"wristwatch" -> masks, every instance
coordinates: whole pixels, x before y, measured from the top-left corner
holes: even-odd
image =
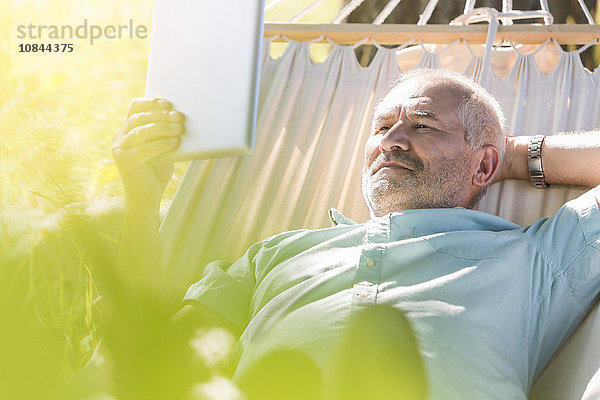
[[[545,136],[534,136],[530,141],[528,145],[528,160],[529,176],[532,183],[536,188],[541,189],[547,188],[548,186],[545,182],[544,172],[543,171],[541,154],[542,144],[544,140]]]

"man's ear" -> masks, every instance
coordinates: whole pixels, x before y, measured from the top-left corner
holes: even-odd
[[[489,184],[492,180],[499,167],[500,161],[500,157],[498,149],[493,145],[486,145],[476,152],[476,158],[479,162],[473,176],[472,184],[477,187],[483,187]]]

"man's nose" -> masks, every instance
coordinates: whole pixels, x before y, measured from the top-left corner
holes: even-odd
[[[380,146],[380,151],[392,151],[396,150],[407,151],[409,150],[409,141],[408,136],[409,124],[403,121],[398,121],[383,135]]]

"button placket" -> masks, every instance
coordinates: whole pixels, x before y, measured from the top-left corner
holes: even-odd
[[[382,260],[385,250],[384,244],[389,241],[389,219],[385,218],[372,221],[368,223],[365,236],[365,243],[362,249],[358,266],[355,278],[355,283],[353,289],[353,304],[375,304],[377,301],[377,292],[382,270]]]

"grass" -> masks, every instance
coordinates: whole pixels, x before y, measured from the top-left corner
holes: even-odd
[[[231,340],[213,332],[185,332],[172,329],[168,319],[179,305],[178,294],[156,295],[155,291],[124,279],[112,268],[122,221],[122,190],[111,154],[111,136],[123,122],[131,99],[143,96],[149,39],[98,40],[93,46],[83,39],[64,40],[76,46],[71,54],[23,54],[17,52],[18,44],[38,42],[34,40],[17,40],[17,26],[30,24],[79,25],[85,21],[102,26],[127,23],[131,18],[136,25],[150,26],[151,0],[105,1],[78,0],[13,0],[0,3],[0,371],[1,399],[25,399],[48,398],[48,391],[71,378],[80,370],[103,337],[116,365],[114,383],[127,398],[135,398],[127,383],[156,382],[162,389],[154,394],[139,392],[136,397],[149,398],[180,392],[208,376],[205,367],[217,375],[221,374],[216,358],[225,358]],[[267,14],[268,21],[287,20],[313,1],[302,0],[278,5]],[[302,20],[316,22],[331,21],[341,6],[342,0],[328,0]],[[182,178],[186,164],[179,163],[165,196],[166,206]],[[331,47],[327,44],[316,44],[310,47],[315,61],[323,61]],[[281,55],[286,44],[277,44],[271,49],[274,57]],[[183,370],[194,371],[195,377],[182,374]],[[215,343],[213,352],[207,350],[209,342]]]
[[[18,43],[36,43],[36,40],[16,40],[16,26],[30,24],[80,25],[86,18],[98,25],[125,23],[132,17],[137,24],[150,26],[151,0],[132,0],[123,5],[116,1],[90,2],[25,0],[0,4],[0,61],[0,185],[2,196],[0,200],[0,384],[5,399],[32,399],[44,396],[50,388],[71,378],[85,363],[105,332],[110,311],[106,299],[107,289],[99,287],[98,269],[104,267],[92,256],[101,252],[104,261],[113,259],[120,230],[122,188],[111,155],[111,137],[124,120],[130,99],[143,96],[148,39],[124,39],[90,45],[85,40],[73,40],[75,51],[70,54],[18,54]],[[172,195],[186,165],[180,165],[166,196],[167,201]],[[84,232],[94,232],[93,240],[86,238]]]
[[[90,24],[111,25],[126,23],[132,18],[136,25],[150,26],[151,0],[105,0],[101,2],[66,0],[14,0],[0,3],[0,384],[2,400],[48,398],[49,391],[72,378],[87,361],[102,337],[116,366],[113,383],[126,398],[173,398],[210,374],[219,375],[222,369],[216,359],[225,357],[232,340],[217,333],[179,331],[170,327],[169,318],[179,305],[178,294],[157,295],[155,291],[124,279],[112,268],[122,221],[122,190],[111,154],[111,136],[123,122],[131,99],[143,96],[149,39],[103,40],[91,45],[85,40],[74,39],[75,51],[71,54],[19,54],[17,44],[37,42],[33,40],[16,40],[16,26],[30,24],[80,25],[86,18]],[[267,15],[268,20],[287,20],[309,4],[310,0],[275,6]],[[341,0],[329,0],[302,20],[322,22],[331,20],[342,5]],[[165,196],[166,206],[182,178],[186,164],[179,163]],[[331,47],[327,44],[316,44],[311,47],[314,60],[322,62]],[[131,393],[132,388],[145,387],[144,382],[155,382],[161,389],[157,391]],[[286,44],[277,44],[271,49],[274,57],[281,55]],[[192,377],[181,372],[192,371]]]
[[[0,3],[0,375],[1,399],[25,399],[48,398],[48,391],[73,377],[80,370],[103,336],[121,374],[132,381],[159,379],[158,375],[168,377],[164,388],[177,392],[177,387],[193,385],[194,379],[180,381],[181,368],[198,364],[198,355],[187,346],[190,334],[171,331],[167,321],[179,304],[179,293],[168,299],[157,297],[120,278],[112,268],[122,221],[122,189],[111,154],[111,137],[124,121],[129,102],[134,98],[143,96],[149,39],[99,40],[91,46],[86,39],[59,40],[55,43],[74,43],[74,52],[61,54],[18,53],[18,44],[40,44],[39,40],[17,38],[17,26],[30,24],[79,26],[85,22],[102,26],[122,24],[132,19],[135,25],[150,26],[152,0],[139,0],[94,2],[86,0],[14,0]],[[164,197],[166,206],[182,178],[186,163],[179,163]],[[158,367],[165,358],[172,358],[175,353],[181,360],[179,369],[167,371]],[[315,14],[332,13],[339,5],[339,0],[327,2]],[[146,347],[154,347],[149,368],[141,364],[148,356]],[[113,303],[125,304],[124,298],[137,307],[115,307]],[[282,6],[274,15],[294,11]],[[134,376],[126,372],[137,369],[142,372]],[[175,347],[157,344],[175,341]],[[314,58],[324,58],[323,49]],[[309,1],[295,3],[303,8]]]

